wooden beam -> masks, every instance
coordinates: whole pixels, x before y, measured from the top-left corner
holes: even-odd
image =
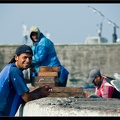
[[[53,76],[58,76],[58,72],[38,72],[38,76],[50,76],[48,77]]]
[[[56,66],[52,67],[44,66],[42,66],[39,68],[39,72],[59,72],[60,71],[60,67]]]
[[[85,92],[84,92],[82,87],[54,87],[53,86],[52,91],[48,97],[86,97],[86,96]],[[36,87],[31,87],[30,90],[31,91],[36,89],[38,87],[34,88]]]

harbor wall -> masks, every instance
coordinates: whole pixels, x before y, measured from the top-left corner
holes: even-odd
[[[82,44],[65,44],[57,45],[56,43],[55,47],[57,54],[58,57],[62,65],[69,71],[69,75],[67,85],[70,86],[83,86],[87,84],[87,80],[90,70],[96,67],[100,68],[102,73],[112,77],[113,77],[115,72],[120,73],[120,51],[120,44],[115,44],[115,43],[113,44],[92,44],[88,45]],[[18,45],[0,45],[0,72],[3,68],[10,60],[14,55],[15,50]]]

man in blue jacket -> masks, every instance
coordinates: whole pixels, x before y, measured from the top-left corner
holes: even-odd
[[[34,70],[35,68],[36,76],[39,70],[40,66],[44,66],[53,67],[58,66],[60,67],[60,71],[58,77],[59,77],[59,81],[58,86],[61,86],[65,87],[66,86],[69,72],[68,71],[64,66],[62,66],[57,56],[53,42],[45,36],[44,36],[42,32],[40,32],[39,28],[35,26],[32,26],[30,29],[30,37],[33,43],[33,45],[31,46],[33,53],[32,63]]]
[[[3,69],[0,73],[0,116],[15,116],[16,113],[21,103],[22,105],[23,101],[25,103],[30,101],[33,100],[41,98],[46,97],[50,94],[51,90],[52,90],[50,86],[46,86],[40,87],[35,90],[31,92],[30,93],[29,89],[26,84],[25,81],[23,73],[23,70],[29,68],[32,62],[32,57],[33,55],[31,47],[26,45],[21,45],[16,49],[15,54],[13,58]]]

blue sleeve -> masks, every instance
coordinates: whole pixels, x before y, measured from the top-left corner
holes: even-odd
[[[10,74],[10,79],[18,95],[20,95],[24,93],[29,91],[29,89],[26,84],[24,78],[23,74],[21,70],[15,67],[11,67]]]
[[[49,52],[49,48],[51,47],[49,43],[50,43],[48,39],[47,41],[47,38],[42,38],[38,44],[37,43],[36,48],[34,48],[33,52],[34,50],[34,56],[32,58],[32,63],[40,63],[45,60],[45,59]]]

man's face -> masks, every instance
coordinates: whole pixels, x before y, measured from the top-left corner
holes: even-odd
[[[24,53],[20,54],[19,56],[17,55],[15,55],[15,58],[16,62],[15,63],[17,67],[22,69],[26,69],[31,65],[32,61],[32,55],[29,53]]]
[[[36,32],[32,32],[31,34],[32,38],[35,42],[38,41],[38,33]]]
[[[94,85],[97,86],[98,86],[101,80],[101,77],[100,76],[96,76],[93,81]]]

